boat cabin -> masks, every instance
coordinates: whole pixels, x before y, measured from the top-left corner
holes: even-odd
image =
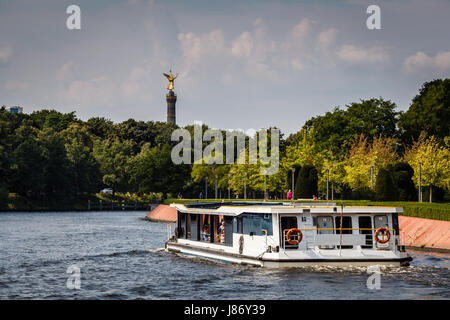
[[[400,246],[401,240],[397,214],[403,212],[403,208],[370,206],[362,207],[344,207],[331,203],[295,203],[273,202],[200,202],[198,203],[174,204],[170,205],[177,208],[177,223],[174,237],[167,242],[167,247],[172,251],[205,256],[234,261],[246,258],[266,262],[312,261],[329,259],[339,261],[343,260],[380,261],[384,259],[391,261],[404,260],[398,253],[404,251],[404,247]]]

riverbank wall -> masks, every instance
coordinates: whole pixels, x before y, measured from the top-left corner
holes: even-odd
[[[399,226],[402,232],[404,232],[404,242],[407,247],[410,247],[422,249],[430,249],[435,250],[450,251],[450,221],[444,221],[420,218],[403,216],[399,216]]]
[[[404,236],[404,242],[405,246],[413,248],[439,250],[446,251],[450,251],[450,221],[444,221],[419,218],[404,216],[399,216],[399,226]],[[167,222],[176,222],[177,216],[176,208],[173,208],[167,205],[160,204],[152,211],[147,215],[147,219],[152,221]]]
[[[160,204],[148,214],[147,213],[146,219],[150,220],[151,221],[162,222],[166,222],[171,223],[176,222],[177,218],[177,212],[176,208],[171,207],[167,205]]]

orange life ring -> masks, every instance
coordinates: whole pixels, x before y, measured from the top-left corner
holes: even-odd
[[[375,233],[375,240],[380,243],[382,244],[387,243],[390,239],[390,233],[387,228],[383,227],[381,227],[377,229]],[[379,232],[385,232],[387,237],[385,240],[380,240],[378,237]]]
[[[295,245],[299,244],[302,240],[302,234],[301,230],[296,228],[291,228],[293,229],[289,229],[286,235],[286,240],[287,240],[289,244]],[[296,240],[291,240],[290,237],[293,232],[297,233],[298,235],[298,239]]]

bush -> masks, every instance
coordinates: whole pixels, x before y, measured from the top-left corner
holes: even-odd
[[[396,163],[392,170],[392,175],[395,185],[398,190],[398,200],[403,201],[409,201],[417,199],[417,194],[412,178],[414,174],[414,169],[407,163],[402,162]]]
[[[311,198],[315,195],[318,196],[318,175],[317,171],[314,166],[310,165],[306,165],[300,169],[297,179],[295,187],[294,197],[295,199],[302,198]]]
[[[367,187],[363,188],[357,189],[356,190],[352,190],[349,195],[350,199],[353,200],[375,200],[376,198],[375,192],[369,188]]]
[[[378,201],[393,201],[397,200],[398,196],[398,190],[394,182],[391,172],[383,168],[380,168],[376,181],[375,187],[376,199]]]

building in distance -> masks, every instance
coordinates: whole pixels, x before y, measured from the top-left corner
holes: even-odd
[[[19,106],[13,106],[9,107],[5,107],[7,108],[5,109],[11,113],[23,113],[23,108]]]

